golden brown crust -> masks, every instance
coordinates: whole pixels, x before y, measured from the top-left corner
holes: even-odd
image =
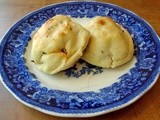
[[[134,49],[133,46],[133,42],[131,37],[127,31],[123,27],[119,25],[110,18],[108,17],[96,17],[91,20],[90,24],[86,27],[89,32],[90,32],[91,36],[91,38],[82,58],[89,63],[98,66],[108,68],[114,68],[123,64],[129,61],[133,56]]]
[[[90,35],[89,32],[78,24],[74,22],[67,16],[61,15],[57,15],[50,19],[42,25],[42,26],[37,32],[34,36],[32,40],[33,42],[32,47],[31,56],[35,63],[38,69],[42,70],[44,72],[51,74],[53,74],[66,69],[74,65],[77,60],[82,56],[83,51],[86,47],[88,43]]]

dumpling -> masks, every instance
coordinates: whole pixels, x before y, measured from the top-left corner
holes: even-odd
[[[34,62],[37,68],[42,71],[49,74],[53,74],[66,69],[73,66],[78,59],[83,55],[83,52],[87,45],[90,37],[90,33],[87,30],[77,23],[73,22],[70,18],[70,17],[63,15],[56,15],[43,24],[35,34],[32,39],[32,43],[31,58]]]
[[[133,41],[130,35],[126,29],[125,29],[117,23],[112,20],[111,18],[107,17],[102,17],[98,16],[98,17],[93,18],[90,23],[86,28],[90,33],[91,35],[91,37],[87,47],[85,50],[83,55],[82,58],[83,59],[89,63],[94,65],[106,68],[114,68],[119,66],[127,62],[132,59],[133,55],[134,49]]]

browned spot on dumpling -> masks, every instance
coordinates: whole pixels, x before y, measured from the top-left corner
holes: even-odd
[[[64,48],[60,50],[62,51],[61,52],[65,53],[66,54],[67,54],[67,50]]]
[[[63,37],[64,35],[65,37],[65,32],[60,32],[59,35]]]
[[[98,24],[103,25],[105,24],[105,21],[101,19],[101,20],[98,21]]]
[[[47,53],[43,52],[41,53],[45,54]]]
[[[72,27],[70,27],[71,32],[72,31]]]
[[[101,53],[103,54],[104,52],[102,49]]]
[[[34,59],[33,61],[32,59],[31,62],[35,63]]]

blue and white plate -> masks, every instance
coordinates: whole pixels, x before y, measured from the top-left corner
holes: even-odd
[[[122,108],[134,102],[150,89],[153,86],[157,79],[159,74],[160,60],[160,44],[158,36],[149,24],[135,14],[127,10],[111,4],[95,2],[67,2],[65,3],[55,4],[43,8],[27,15],[13,25],[3,38],[0,47],[0,66],[2,82],[11,93],[21,102],[30,107],[51,115],[67,117],[88,117],[95,116],[111,112]],[[47,20],[58,14],[62,14],[70,16],[75,21],[85,26],[89,22],[92,17],[99,16],[107,16],[112,18],[128,30],[133,38],[135,49],[135,55],[133,59],[126,64],[114,69],[105,69],[91,65],[81,60],[76,63],[75,66],[67,70],[54,75],[48,75],[36,69],[30,58],[30,50],[32,43],[31,38],[35,31]]]

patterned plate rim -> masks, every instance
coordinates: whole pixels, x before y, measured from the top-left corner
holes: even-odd
[[[24,104],[32,108],[36,109],[40,111],[51,115],[67,117],[90,117],[100,115],[102,114],[111,112],[125,107],[129,105],[134,102],[147,92],[156,82],[159,75],[159,69],[160,61],[158,61],[158,65],[153,73],[151,78],[148,80],[146,84],[142,86],[142,88],[137,91],[139,92],[137,92],[130,97],[129,96],[129,100],[121,101],[119,104],[106,109],[106,108],[95,112],[85,113],[66,113],[56,112],[48,110],[43,106],[39,106],[37,103],[37,106],[26,99],[22,98],[21,94],[18,94],[16,90],[14,88],[9,82],[5,80],[7,78],[6,75],[3,70],[3,66],[4,65],[0,64],[1,72],[1,80],[3,84],[14,96],[17,99]],[[0,57],[2,58],[2,54],[3,47],[6,41],[5,37],[10,34],[16,25],[24,19],[27,18],[33,14],[34,14],[40,11],[43,11],[43,9],[54,6],[55,5],[67,4],[74,3],[88,3],[109,5],[110,7],[114,7],[113,6],[119,10],[126,12],[127,14],[131,14],[145,25],[150,31],[153,36],[154,40],[156,40],[156,44],[160,46],[160,42],[159,41],[158,36],[153,29],[149,23],[144,20],[134,13],[128,10],[123,8],[109,3],[97,2],[64,2],[62,3],[49,5],[35,11],[31,12],[25,16],[13,25],[4,36],[2,39],[0,47]],[[158,52],[158,57],[160,56],[160,52]],[[1,58],[0,63],[2,63],[2,60]]]

